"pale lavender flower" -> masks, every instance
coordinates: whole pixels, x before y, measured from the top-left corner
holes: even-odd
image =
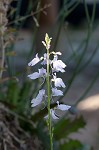
[[[50,109],[50,114],[52,118],[56,120],[57,119],[59,119],[58,115],[57,117],[55,111],[56,110]],[[43,118],[48,119],[48,115],[47,115]]]
[[[71,108],[71,106],[63,104],[59,104],[59,101],[57,101],[57,107],[56,108],[60,110],[65,111]]]
[[[33,66],[39,62],[40,60],[39,56],[38,58],[38,53],[37,53],[34,59],[29,63],[28,62],[28,66]]]
[[[60,60],[58,60],[58,56],[56,56],[62,53],[56,52],[54,56],[54,58],[51,63],[53,64],[53,71],[56,72],[54,71],[59,72],[60,71],[61,72],[65,72],[64,68],[66,67],[65,63],[64,63]]]
[[[57,78],[56,75],[54,75],[52,80],[54,83],[55,87],[61,87],[65,88],[66,87],[62,79],[61,78]]]
[[[40,76],[45,76],[47,72],[45,71],[47,70],[42,67],[43,68],[39,69],[39,72]]]
[[[46,41],[42,41],[42,44],[46,47],[47,46],[45,42]]]
[[[52,88],[52,96],[63,96],[63,92],[62,91],[57,89],[58,88]]]
[[[51,54],[56,55],[62,55],[62,53],[60,52],[56,52],[52,51]]]
[[[59,119],[59,117],[57,117],[54,110],[52,108],[51,110],[51,115],[53,119]]]
[[[33,73],[27,76],[29,77],[29,78],[34,80],[38,78],[39,78],[39,74],[40,73],[37,72]]]
[[[32,103],[31,107],[34,107],[40,104],[41,104],[42,101],[45,94],[45,90],[43,89],[41,90],[39,90],[39,92],[36,98],[32,99],[31,102]]]
[[[44,59],[41,64],[44,65],[48,64],[47,63],[47,54],[45,52],[43,59]]]
[[[42,66],[42,68],[37,70],[39,70],[39,72],[31,73],[33,74],[28,75],[28,77],[34,80],[38,78],[43,77],[43,79],[46,75],[46,68],[45,70]]]
[[[62,55],[62,53],[60,52],[55,52],[55,55]]]

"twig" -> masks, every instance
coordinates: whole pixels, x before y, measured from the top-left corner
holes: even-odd
[[[4,35],[6,31],[6,26],[8,22],[6,15],[8,10],[8,5],[10,2],[9,1],[5,1],[4,3],[4,1],[0,1],[0,11],[1,9],[0,14],[0,44],[1,58],[0,73],[0,79],[2,79],[3,70],[5,57],[5,46],[4,39]]]
[[[0,35],[1,33],[0,38],[0,47],[1,55],[1,59],[0,72],[0,80],[2,78],[3,70],[4,63],[5,53],[4,46],[3,33],[3,24],[2,26],[3,22],[3,13],[1,11],[0,16]],[[0,5],[1,5],[0,7],[2,10],[3,6],[3,2],[1,2]]]
[[[19,139],[9,130],[8,131],[9,135],[18,143],[20,144],[20,145],[24,143],[25,142]]]
[[[10,25],[14,23],[18,23],[16,22],[24,20],[30,17],[32,17],[38,13],[40,12],[44,12],[43,11],[51,6],[51,4],[48,4],[46,5],[42,8],[34,12],[30,12],[32,13],[26,16],[23,16],[15,20],[10,22],[10,23],[7,24]]]
[[[4,144],[3,148],[4,146],[4,150],[8,150],[7,149],[6,143],[4,138],[3,140],[3,146]]]
[[[7,78],[2,78],[2,80],[0,80],[0,84],[9,80],[16,80],[18,82],[19,81],[17,77],[5,77]]]
[[[1,35],[0,39],[1,47],[0,45],[0,50],[2,54],[1,53],[2,58],[1,59],[0,72],[0,79],[2,79],[3,70],[5,57],[5,53],[4,44],[3,35]]]
[[[32,126],[36,126],[35,125],[31,119],[26,119],[25,117],[18,114],[11,110],[7,108],[3,107],[3,110],[9,114],[10,114],[28,123],[32,125]],[[1,103],[3,103],[2,101]],[[1,109],[1,108],[0,107],[0,109]]]

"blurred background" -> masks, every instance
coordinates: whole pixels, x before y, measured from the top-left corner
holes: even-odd
[[[31,108],[30,100],[37,94],[40,82],[38,81],[30,81],[26,76],[31,72],[37,70],[38,66],[32,69],[28,67],[28,63],[33,59],[37,52],[41,57],[45,50],[41,42],[44,40],[45,33],[48,33],[51,38],[52,36],[51,50],[63,52],[61,58],[67,65],[65,73],[60,75],[66,84],[66,88],[64,91],[64,96],[59,99],[61,103],[63,102],[72,106],[69,112],[64,113],[62,118],[58,122],[53,122],[54,130],[54,149],[65,150],[99,150],[99,87],[99,16],[99,0],[27,0],[8,0],[1,5],[0,12],[0,16],[3,12],[7,20],[7,24],[3,24],[4,21],[0,20],[1,27],[7,27],[3,32],[3,28],[0,29],[1,38],[0,41],[1,44],[0,49],[0,73],[0,100],[1,104],[0,108],[1,114],[0,122],[2,122],[0,126],[3,129],[0,141],[0,149],[3,150],[5,145],[10,149],[15,149],[13,148],[27,150],[27,147],[30,147],[30,150],[43,149],[49,150],[49,140],[45,122],[43,118],[46,113],[46,107],[42,110],[38,108],[37,110]],[[8,140],[5,136],[5,131],[10,138]],[[7,11],[4,13],[3,6],[5,10],[8,5]],[[21,132],[20,141],[18,139]],[[3,38],[3,46],[2,46],[2,36]],[[11,125],[15,126],[11,129]]]

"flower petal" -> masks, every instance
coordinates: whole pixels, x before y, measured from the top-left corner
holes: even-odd
[[[57,101],[57,107],[55,108],[62,110],[63,111],[67,110],[71,108],[71,106],[63,104],[59,104],[59,101]]]
[[[53,66],[53,70],[57,72],[61,71],[59,72],[65,72],[64,68],[66,67],[65,63],[64,63],[60,60],[54,60],[58,58],[54,58],[53,62],[52,60]]]
[[[47,54],[45,52],[43,59],[42,63],[40,64],[45,65],[47,64]]]
[[[55,87],[61,87],[65,88],[66,87],[62,79],[60,78],[56,78],[56,76],[54,76],[54,81]]]
[[[57,89],[58,88],[52,88],[52,96],[62,96],[63,94],[63,92],[62,91]]]
[[[39,68],[39,72],[36,72],[32,74],[28,75],[28,77],[32,79],[36,79],[40,77],[45,77],[46,73],[46,69],[44,69],[43,66],[40,70]]]
[[[55,52],[54,58],[51,62],[53,65],[53,72],[56,72],[54,71],[59,72],[60,71],[61,72],[65,72],[64,68],[66,67],[65,63],[64,63],[60,60],[58,60],[58,56],[57,56],[58,53],[58,55],[62,53],[58,52],[57,53],[57,54]]]
[[[60,52],[55,52],[56,55],[62,55],[62,53]]]
[[[28,62],[28,66],[33,66],[39,62],[40,60],[39,56],[38,58],[38,53],[37,53],[35,58],[29,63]]]
[[[38,78],[39,78],[39,74],[40,73],[37,72],[33,73],[27,76],[30,78],[34,80]]]
[[[53,56],[58,55],[62,55],[62,53],[60,52],[56,52],[52,51],[51,54],[55,55]]]
[[[39,89],[39,94],[40,96],[44,96],[45,94],[45,89],[41,89],[40,91]]]
[[[34,107],[38,105],[42,102],[43,98],[43,97],[45,94],[45,90],[43,89],[38,91],[40,92],[39,93],[35,99],[32,99],[31,103],[32,103],[31,107]]]
[[[59,117],[57,117],[54,110],[52,109],[50,109],[50,113],[52,118],[55,119],[59,119]],[[48,115],[47,115],[43,118],[48,119]]]
[[[60,60],[58,60],[58,62],[60,65],[60,67],[65,68],[66,67],[65,63],[64,63]]]
[[[42,40],[42,44],[46,47],[46,43],[43,41]]]
[[[51,115],[53,119],[59,119],[59,117],[57,117],[54,110],[52,108],[51,110]]]
[[[43,66],[40,70],[39,68],[39,76],[45,76],[46,74],[46,69],[43,68]]]
[[[34,107],[38,105],[42,102],[42,99],[40,99],[34,98],[36,99],[32,99],[31,103],[32,103],[31,107]]]

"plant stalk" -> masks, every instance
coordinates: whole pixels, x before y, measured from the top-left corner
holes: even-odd
[[[50,101],[51,97],[50,90],[50,81],[49,72],[50,74],[49,66],[50,68],[49,59],[49,49],[47,49],[47,79],[46,77],[47,83],[47,89],[48,101],[46,102],[48,102],[47,106],[48,112],[48,120],[47,124],[48,122],[48,127],[50,139],[50,150],[53,150],[53,137],[52,128],[51,119],[50,106]]]

